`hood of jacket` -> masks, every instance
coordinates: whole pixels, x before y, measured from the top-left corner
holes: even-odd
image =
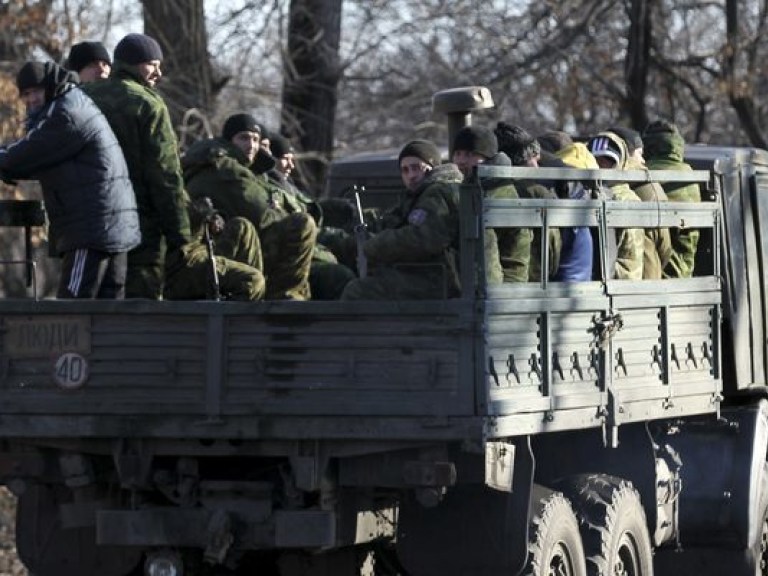
[[[566,146],[555,153],[564,163],[571,167],[582,169],[598,169],[599,165],[584,143],[580,142],[575,142]]]
[[[642,136],[644,151],[644,156],[648,159],[663,159],[672,160],[678,162],[683,162],[684,156],[685,142],[676,125],[665,120],[657,120],[647,126]]]
[[[619,136],[616,133],[608,131],[603,131],[594,136],[593,139],[604,138],[609,139],[614,148],[618,149],[619,153],[619,161],[614,169],[626,169],[629,156],[628,150],[625,141]]]
[[[456,164],[450,163],[445,163],[434,167],[425,177],[414,192],[414,194],[419,194],[429,186],[436,183],[462,183],[464,176]]]
[[[45,92],[45,104],[39,108],[30,112],[27,116],[26,123],[27,130],[31,129],[43,115],[52,101],[67,93],[70,90],[76,87],[79,82],[79,78],[76,73],[69,71],[53,62],[46,62],[44,65],[43,87]]]

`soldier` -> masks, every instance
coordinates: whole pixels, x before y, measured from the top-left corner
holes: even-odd
[[[529,277],[529,266],[533,234],[529,228],[509,228],[485,229],[486,275],[488,284],[498,284],[504,282],[527,282]],[[467,126],[457,131],[453,144],[453,160],[465,176],[465,181],[469,182],[475,179],[473,168],[479,164],[503,166],[512,166],[511,161],[507,155],[499,152],[497,139],[493,132],[486,128],[478,126]],[[487,198],[516,199],[519,194],[509,179],[488,179],[481,182]]]
[[[184,176],[189,193],[194,198],[210,197],[215,208],[227,219],[238,217],[245,218],[255,226],[261,241],[265,274],[267,278],[266,299],[282,299],[305,300],[310,299],[309,272],[316,239],[317,227],[309,214],[298,212],[291,213],[285,206],[283,195],[275,186],[269,186],[265,176],[255,174],[252,167],[260,148],[261,127],[250,114],[234,114],[226,120],[220,137],[197,142],[186,153],[183,160]]]
[[[72,46],[67,61],[67,68],[77,73],[82,83],[87,83],[108,78],[110,74],[112,66],[112,62],[108,52],[102,43],[95,41],[85,41]]]
[[[497,138],[500,151],[506,153],[514,166],[538,167],[541,154],[541,149],[537,140],[522,127],[499,121],[494,131]],[[531,253],[528,278],[529,282],[540,282],[542,257],[541,242],[541,228],[532,228],[532,234]],[[517,180],[516,188],[521,198],[540,199],[557,199],[557,194],[533,180]],[[551,228],[548,235],[549,265],[549,278],[553,280],[558,271],[562,244],[561,233],[559,229]]]
[[[52,62],[27,62],[19,72],[16,80],[20,96],[27,108],[27,135],[6,148],[0,149],[0,171],[4,178],[32,178],[40,180],[50,225],[53,252],[63,258],[61,276],[57,296],[61,298],[123,298],[128,251],[140,243],[140,234],[136,202],[125,161],[116,138],[105,118],[91,100],[76,86],[77,76]]]
[[[691,166],[683,161],[684,155],[685,143],[676,125],[665,120],[657,120],[646,127],[643,133],[644,153],[648,168],[654,170],[692,170]],[[700,233],[695,229],[670,228],[672,254],[663,269],[663,278],[687,278],[693,275],[697,246]],[[669,200],[673,202],[701,202],[701,196],[699,184],[665,183],[664,188]]]
[[[342,294],[342,300],[424,299],[458,296],[460,290],[457,259],[459,229],[458,190],[463,176],[455,164],[440,164],[440,155],[433,143],[425,140],[414,140],[406,144],[397,157],[406,191],[398,205],[384,214],[381,221],[382,230],[371,237],[364,243],[364,252],[368,262],[369,276],[351,281]]]
[[[270,185],[278,187],[283,193],[282,203],[289,213],[306,213],[311,215],[320,232],[323,226],[323,212],[320,205],[298,188],[290,177],[295,165],[295,151],[289,140],[278,133],[270,133],[268,140],[271,146],[271,153],[275,161],[275,167],[267,173]],[[314,248],[310,267],[309,280],[313,300],[331,300],[340,298],[346,284],[355,278],[355,273],[348,267],[339,263],[332,251],[318,240]],[[266,139],[262,133],[262,145]]]
[[[129,252],[126,297],[160,299],[166,274],[171,287],[166,293],[166,297],[205,297],[210,260],[200,257],[205,248],[200,238],[192,235],[188,210],[189,199],[184,189],[177,143],[166,104],[153,87],[161,78],[162,50],[154,38],[141,34],[128,34],[115,47],[113,74],[105,81],[90,83],[82,86],[102,111],[116,135],[126,159],[138,206],[142,238],[141,246]],[[224,289],[234,298],[250,300],[260,298],[264,291],[264,279],[260,272],[247,262],[235,263],[220,257],[217,261]],[[245,251],[252,255],[258,248],[252,245]],[[179,288],[183,289],[180,296],[174,292]],[[174,274],[181,274],[180,278],[170,278]],[[249,238],[253,235],[243,234],[241,238]]]
[[[617,279],[629,279],[638,280],[643,278],[644,241],[645,237],[644,230],[639,228],[623,229],[616,229],[617,253],[612,276]],[[603,169],[626,169],[627,149],[624,141],[615,134],[610,132],[602,132],[590,139],[587,146],[599,165]],[[640,199],[625,182],[611,186],[612,199],[629,202],[640,202]]]
[[[563,282],[577,282],[590,281],[593,276],[594,248],[593,231],[586,227],[573,227],[561,229],[561,250],[558,269],[553,280]],[[549,162],[551,166],[568,167],[583,169],[599,169],[597,162],[583,142],[574,142],[568,133],[560,131],[549,131],[538,137],[542,149],[553,155]],[[586,200],[591,197],[590,193],[581,182],[574,182],[564,188],[556,187],[560,198],[575,200]]]
[[[643,279],[662,279],[662,271],[669,261],[672,251],[670,232],[668,228],[645,228],[643,275]],[[646,169],[643,153],[643,146],[642,139],[639,133],[631,129],[622,127],[615,127],[608,130],[622,138],[627,146],[628,158],[625,167],[630,170]],[[643,202],[668,202],[667,196],[662,186],[657,182],[648,182],[635,185],[633,189]]]

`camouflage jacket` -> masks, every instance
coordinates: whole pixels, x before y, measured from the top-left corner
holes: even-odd
[[[647,165],[649,169],[658,170],[681,170],[690,171],[692,167],[683,161],[684,147],[684,141],[677,128],[671,127],[670,131],[661,131],[643,136]],[[672,248],[672,253],[668,262],[663,269],[663,277],[692,277],[699,236],[699,230],[689,229],[671,228],[670,232]],[[699,184],[680,184],[670,183],[663,186],[670,202],[701,202],[701,197]]]
[[[458,201],[459,184],[462,180],[462,174],[454,164],[443,164],[435,168],[428,174],[415,192],[405,194],[398,205],[384,215],[382,230],[367,240],[364,247],[365,255],[372,266],[381,265],[394,266],[399,265],[426,264],[425,273],[447,273],[450,281],[458,285],[456,256],[458,251],[459,221]]]
[[[110,78],[98,82],[83,84],[82,88],[98,106],[107,119],[119,142],[126,160],[138,207],[143,244],[156,244],[163,235],[170,248],[177,248],[190,240],[190,225],[187,210],[187,198],[184,190],[179,158],[178,144],[171,122],[166,104],[157,92],[143,83],[135,68],[116,61]]]
[[[672,255],[672,246],[669,228],[645,228],[643,279],[661,279],[663,269],[668,263]],[[662,186],[657,182],[647,182],[635,186],[634,191],[643,202],[668,202],[667,196]],[[629,158],[626,164],[626,169],[643,169],[648,168],[636,160]]]
[[[253,223],[260,232],[273,223],[282,219],[290,213],[282,206],[282,193],[276,186],[269,186],[265,175],[257,175],[250,169],[247,158],[244,153],[231,143],[221,138],[216,138],[197,142],[189,149],[182,159],[184,179],[188,191],[192,198],[209,197],[215,207],[225,219],[236,217],[244,217]]]

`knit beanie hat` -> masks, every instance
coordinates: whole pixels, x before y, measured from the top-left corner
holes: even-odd
[[[541,151],[540,145],[536,139],[522,127],[508,124],[504,122],[498,122],[497,126],[494,131],[498,142],[498,149],[509,156],[514,166],[523,166],[530,160],[539,156]]]
[[[418,139],[409,142],[403,147],[398,156],[398,164],[406,157],[417,157],[433,168],[441,163],[441,154],[435,145],[430,141]]]
[[[278,133],[270,132],[269,134],[271,154],[274,158],[278,159],[287,154],[293,154],[295,151],[293,146],[288,139]]]
[[[30,88],[43,87],[46,82],[47,71],[43,62],[27,62],[22,67],[17,74],[16,81],[17,86],[20,93]]]
[[[136,33],[132,33],[125,36],[117,45],[114,52],[114,58],[130,65],[134,65],[156,60],[163,61],[163,55],[161,47],[155,39],[147,35]]]
[[[225,122],[222,131],[222,135],[225,140],[230,140],[237,134],[241,132],[253,132],[262,135],[262,129],[256,121],[251,115],[245,113],[241,113],[230,116]]]
[[[595,158],[601,157],[607,157],[613,160],[616,165],[620,164],[622,154],[617,144],[604,134],[600,134],[590,139],[587,145],[588,150],[590,151]]]
[[[111,65],[112,61],[108,52],[102,43],[95,41],[85,41],[72,46],[67,61],[67,67],[71,70],[79,72],[84,68],[93,62],[102,61]]]
[[[31,61],[24,64],[17,74],[16,83],[20,93],[27,89],[39,87],[45,89],[45,101],[49,102],[63,94],[73,86],[77,84],[79,79],[76,73],[68,70],[51,61],[47,62],[33,62]]]
[[[462,150],[476,153],[486,158],[490,158],[494,156],[498,153],[498,145],[497,138],[490,129],[480,126],[469,125],[462,128],[456,133],[453,144],[453,151]]]
[[[627,146],[628,152],[631,155],[636,149],[643,148],[643,141],[640,133],[630,128],[620,126],[616,126],[608,129],[609,132],[613,132],[624,140]]]
[[[573,139],[569,134],[563,131],[554,130],[550,130],[538,136],[537,139],[542,149],[552,153],[556,153],[573,144]]]

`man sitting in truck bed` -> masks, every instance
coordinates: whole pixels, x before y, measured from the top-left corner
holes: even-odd
[[[455,164],[440,164],[440,153],[434,144],[425,140],[413,140],[403,147],[398,158],[402,180],[407,190],[398,205],[382,216],[382,230],[364,242],[364,252],[368,262],[369,276],[351,281],[346,287],[342,295],[343,300],[427,299],[457,296],[460,290],[457,268],[459,218],[458,203],[458,187],[464,177]]]

